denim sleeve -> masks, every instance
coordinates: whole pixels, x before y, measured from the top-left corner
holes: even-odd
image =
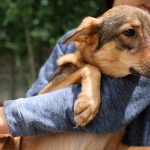
[[[116,80],[112,78],[103,76],[101,91],[102,95],[102,103],[99,111],[97,115],[93,121],[83,128],[76,128],[73,119],[73,105],[81,89],[80,85],[75,85],[49,93],[32,97],[27,98],[23,98],[13,101],[5,101],[4,105],[5,109],[5,113],[12,136],[22,135],[22,136],[43,134],[51,132],[70,131],[77,131],[97,133],[109,133],[117,130],[128,124],[140,114],[150,103],[150,80],[142,77],[139,81],[137,78],[131,77]]]
[[[49,93],[41,95],[35,96],[42,87],[48,82],[48,78],[55,68],[57,64],[53,64],[57,58],[67,52],[75,50],[73,45],[62,45],[60,40],[54,49],[53,53],[48,60],[44,65],[40,71],[39,77],[27,94],[28,98],[23,98],[13,101],[5,101],[4,104],[6,118],[11,132],[13,136],[22,135],[22,136],[31,135],[37,135],[46,133],[50,132],[71,131],[77,131],[97,133],[107,133],[115,131],[124,126],[128,124],[142,112],[150,103],[150,80],[146,78],[142,77],[141,78],[130,76],[124,78],[118,79],[110,78],[112,77],[102,76],[101,90],[102,100],[99,112],[92,122],[83,128],[75,128],[73,108],[74,101],[76,100],[79,93],[80,93],[81,87],[79,84],[71,86]]]

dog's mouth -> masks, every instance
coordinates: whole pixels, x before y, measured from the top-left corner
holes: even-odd
[[[130,66],[129,70],[132,75],[139,76],[143,76],[149,78],[150,78],[150,69],[145,70],[147,71],[143,70],[145,71],[140,70],[142,71],[137,71],[135,68],[131,67]]]
[[[140,71],[138,71],[132,67],[130,67],[129,70],[131,74],[137,76],[141,76],[141,73],[138,72]]]

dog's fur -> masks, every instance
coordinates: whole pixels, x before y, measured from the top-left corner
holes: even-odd
[[[74,106],[75,114],[75,119],[76,125],[81,127],[84,126],[94,118],[99,108],[100,102],[100,94],[99,96],[100,87],[101,73],[118,78],[126,76],[130,74],[136,74],[150,77],[150,28],[149,30],[150,22],[150,16],[145,11],[129,6],[118,6],[108,11],[98,18],[86,17],[79,26],[74,34],[63,43],[75,42],[77,49],[76,53],[66,54],[58,59],[58,68],[51,79],[51,81],[45,88],[40,91],[40,94],[48,92],[76,83],[82,83],[82,90]],[[45,149],[54,150],[128,150],[150,150],[150,147],[129,147],[121,142],[125,130],[122,129],[114,133],[103,135],[98,135],[87,133],[56,133],[43,136],[25,137],[21,137],[20,149],[31,150],[35,148],[38,150],[47,150]]]

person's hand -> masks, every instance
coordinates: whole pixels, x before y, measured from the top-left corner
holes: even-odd
[[[0,134],[10,134],[9,127],[8,126],[4,112],[4,108],[2,107],[0,107]]]

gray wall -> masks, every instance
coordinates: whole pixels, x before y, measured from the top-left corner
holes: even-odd
[[[15,59],[16,59],[14,55],[12,54],[4,54],[0,55],[0,89],[0,100],[17,99],[15,98],[25,97],[25,94],[28,88],[27,80],[28,76],[28,70],[22,65],[21,67],[17,67],[16,64]]]

